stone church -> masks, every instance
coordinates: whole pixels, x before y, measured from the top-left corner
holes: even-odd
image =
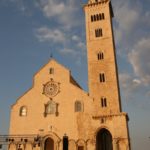
[[[83,6],[85,13],[86,36],[87,52],[88,74],[88,86],[89,90],[88,92],[84,91],[81,87],[75,80],[68,69],[54,59],[53,58],[36,73],[33,78],[33,84],[31,88],[17,100],[15,104],[13,104],[11,108],[10,129],[9,133],[11,138],[7,139],[9,143],[8,149],[11,150],[130,150],[130,144],[128,126],[128,113],[122,112],[121,105],[121,101],[119,89],[118,76],[113,32],[112,25],[113,12],[110,0],[90,0]]]

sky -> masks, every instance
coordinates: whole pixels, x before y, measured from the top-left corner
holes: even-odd
[[[6,0],[0,0],[0,134],[8,134],[10,108],[14,101],[32,86],[33,75],[45,64],[49,61],[51,54],[59,62],[71,70],[72,74],[78,83],[87,91],[87,65],[86,52],[85,29],[85,24],[84,13],[82,6],[88,1],[84,0]],[[113,26],[115,37],[117,60],[121,93],[121,98],[123,111],[128,113],[130,119],[129,124],[130,137],[132,150],[148,150],[150,146],[150,66],[150,1],[148,0],[111,0],[114,12]]]

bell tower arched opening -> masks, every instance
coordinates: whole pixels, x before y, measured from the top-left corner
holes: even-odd
[[[112,136],[110,132],[106,129],[102,129],[97,133],[96,138],[96,150],[113,150],[112,141]]]

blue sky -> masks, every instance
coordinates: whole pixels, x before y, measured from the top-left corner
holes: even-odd
[[[83,88],[87,91],[87,74],[86,53],[85,34],[84,13],[81,5],[87,2],[84,0],[16,0],[0,0],[0,134],[7,134],[9,123],[9,113],[10,107],[16,100],[20,96],[28,89],[32,86],[32,76],[50,59],[51,54],[61,63],[71,70],[73,75]],[[128,112],[130,120],[129,125],[132,149],[135,150],[141,149],[148,150],[150,146],[150,119],[150,56],[150,12],[149,8],[150,4],[149,0],[140,1],[142,0],[112,0],[112,3],[114,11],[113,25],[115,36],[117,59],[119,71],[119,76],[123,111]]]

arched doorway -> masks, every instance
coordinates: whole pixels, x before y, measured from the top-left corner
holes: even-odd
[[[45,150],[54,150],[54,140],[52,138],[48,138],[45,140],[44,149]]]
[[[113,150],[112,141],[112,137],[110,132],[106,129],[102,129],[97,133],[96,140],[96,150]]]

